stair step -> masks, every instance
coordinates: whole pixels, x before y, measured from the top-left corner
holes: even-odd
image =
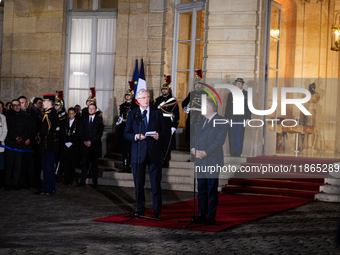
[[[243,187],[255,187],[271,188],[284,189],[292,189],[297,190],[310,191],[319,192],[320,185],[318,184],[311,183],[307,183],[289,182],[285,181],[269,180],[271,179],[265,180],[243,179],[232,179],[227,183],[230,185],[235,185]]]
[[[134,183],[133,179],[128,180],[114,179],[99,178],[98,181],[98,185],[109,186],[130,187],[134,187]],[[161,186],[163,190],[169,190],[184,191],[193,192],[193,188],[194,186],[193,184],[177,183],[173,183],[163,182],[163,180]],[[150,189],[151,187],[150,183],[148,178],[146,178],[145,187]],[[218,191],[221,191],[223,185],[225,185],[225,182],[220,182],[219,186]],[[86,181],[87,185],[92,183],[92,179],[88,178]],[[197,190],[197,184],[196,186],[196,192]]]
[[[315,195],[315,199],[320,201],[327,202],[338,202],[339,204],[340,200],[340,194],[331,194],[323,193],[319,193]]]
[[[244,187],[233,185],[227,185],[229,186],[223,188],[221,192],[229,194],[240,193],[249,193],[265,195],[279,195],[283,196],[300,198],[309,199],[314,199],[316,192],[306,191],[302,191],[283,189],[272,189],[257,187]]]
[[[247,163],[272,164],[282,164],[286,165],[291,164],[301,165],[308,164],[308,165],[315,164],[333,164],[333,163],[338,161],[339,160],[329,159],[317,159],[305,158],[285,157],[273,157],[259,156],[257,157],[251,157],[247,158]]]
[[[322,192],[332,194],[336,194],[340,195],[340,186],[334,185],[324,185],[320,187],[320,192]]]

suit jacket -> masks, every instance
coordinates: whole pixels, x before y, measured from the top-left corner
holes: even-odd
[[[77,156],[79,151],[79,139],[80,141],[79,134],[79,120],[75,119],[74,120],[70,128],[69,125],[69,119],[67,118],[63,123],[62,121],[61,130],[60,128],[61,148],[61,159],[72,159],[77,160]],[[65,146],[67,145],[64,144],[70,142],[73,144],[69,147]]]
[[[162,150],[160,141],[169,135],[169,134],[164,121],[161,110],[155,109],[157,108],[150,107],[149,119],[148,128],[149,131],[156,131],[159,135],[159,139],[157,140],[151,137],[147,137],[144,140],[140,141],[140,148],[141,146],[140,155],[140,163],[144,162],[146,158],[147,152],[152,163],[162,163]],[[139,107],[130,111],[126,124],[124,132],[124,138],[132,142],[131,151],[131,163],[138,163],[138,148],[139,140],[135,140],[135,135],[139,133],[139,122],[137,122],[135,118],[136,114],[140,114],[140,109]],[[145,127],[142,121],[141,126],[141,133],[144,135],[146,131]]]
[[[218,165],[223,167],[224,163],[223,144],[225,143],[228,127],[226,124],[222,125],[216,125],[213,128],[214,119],[225,119],[221,116],[217,114],[210,120],[210,122],[203,127],[206,118],[202,119],[197,127],[196,134],[193,138],[191,142],[191,148],[195,148],[197,150],[201,150],[206,151],[207,157],[200,159],[196,159],[196,165],[203,166],[214,166]],[[197,140],[197,144],[195,144],[196,138]]]
[[[244,101],[244,115],[233,115],[233,99],[231,91],[228,95],[225,116],[225,118],[230,120],[231,119],[234,121],[232,122],[238,121],[242,121],[245,119],[251,119],[251,113],[248,107],[248,102],[247,104],[248,98],[247,91],[243,89]]]
[[[5,141],[6,145],[12,148],[23,149],[25,149],[25,145],[24,143],[28,137],[29,127],[28,120],[22,111],[16,112],[12,109],[7,113],[6,117],[7,125],[8,132]],[[16,138],[20,137],[24,140],[19,144],[16,143]]]
[[[80,151],[82,153],[88,153],[89,150],[92,149],[93,156],[98,157],[102,157],[102,145],[101,138],[103,134],[104,127],[103,123],[103,119],[97,115],[95,115],[93,122],[93,132],[92,137],[90,136],[89,125],[89,119],[88,114],[87,116],[83,116],[80,121],[79,132],[81,146]],[[91,146],[87,147],[84,143],[86,141],[91,141]]]

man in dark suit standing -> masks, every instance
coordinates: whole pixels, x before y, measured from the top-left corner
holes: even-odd
[[[225,143],[227,132],[227,125],[215,125],[214,122],[219,119],[225,120],[223,117],[217,114],[217,106],[211,98],[207,98],[207,112],[204,119],[201,120],[197,127],[196,133],[191,142],[191,153],[196,156],[195,162],[196,167],[195,171],[199,167],[200,170],[197,170],[198,192],[198,208],[199,210],[198,223],[215,224],[215,219],[218,202],[218,180],[219,174],[217,170],[214,172],[205,172],[205,168],[218,166],[223,167],[224,163],[223,144]],[[207,214],[209,218],[205,218]],[[208,204],[208,199],[209,201],[209,207]]]
[[[242,88],[245,82],[242,78],[238,78],[235,82],[236,87],[242,90],[244,97],[244,111],[245,111],[244,115],[233,115],[233,98],[232,93],[228,94],[225,118],[229,120],[230,126],[230,133],[229,137],[230,145],[230,150],[231,156],[240,157],[242,153],[243,147],[244,135],[245,127],[248,123],[251,118],[251,113],[248,107],[247,100],[248,102],[247,95],[247,91]]]
[[[93,103],[88,106],[88,116],[84,115],[81,120],[79,128],[80,141],[81,145],[80,151],[82,159],[82,167],[81,180],[77,187],[85,186],[85,184],[90,163],[92,163],[93,178],[92,180],[94,189],[98,187],[98,158],[102,156],[102,145],[101,138],[103,134],[104,126],[102,117],[96,115],[97,106]]]
[[[161,182],[162,176],[162,149],[160,140],[165,138],[168,134],[161,111],[155,108],[149,107],[150,96],[148,90],[142,89],[137,92],[137,99],[140,107],[134,109],[129,113],[124,133],[124,137],[128,140],[132,142],[131,153],[131,159],[133,170],[133,174],[135,186],[135,192],[137,204],[137,210],[136,214],[144,216],[145,208],[145,197],[144,193],[145,177],[145,173],[146,163],[149,167],[149,174],[153,199],[153,208],[155,218],[160,218],[162,207]],[[154,133],[150,136],[147,133],[147,131]],[[141,120],[141,130],[139,133],[140,122]],[[140,151],[138,152],[139,142],[140,144]],[[138,153],[140,157],[138,161]]]

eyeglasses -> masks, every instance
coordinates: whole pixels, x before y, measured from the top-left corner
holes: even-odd
[[[17,107],[21,105],[19,104],[12,104],[13,107]]]
[[[137,99],[141,100],[150,99],[149,95],[148,97],[141,97]]]

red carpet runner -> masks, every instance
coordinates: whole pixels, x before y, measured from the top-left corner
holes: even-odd
[[[189,229],[201,231],[215,232],[223,230],[230,227],[263,217],[294,207],[304,204],[310,201],[309,200],[286,198],[245,195],[241,195],[219,194],[219,205],[217,210],[216,221],[218,225],[211,225],[207,226],[198,224],[192,224]],[[176,220],[190,220],[192,216],[192,210],[193,200],[186,201],[165,205],[163,207],[162,217],[163,221],[159,221],[140,219],[134,219],[125,224],[141,226],[157,227],[166,228],[183,229],[183,226],[187,223],[177,223]],[[124,215],[129,215],[129,213],[124,213],[103,218],[96,219],[92,221],[123,223],[127,218],[121,217]],[[145,216],[153,216],[153,212],[151,208],[145,212]]]

